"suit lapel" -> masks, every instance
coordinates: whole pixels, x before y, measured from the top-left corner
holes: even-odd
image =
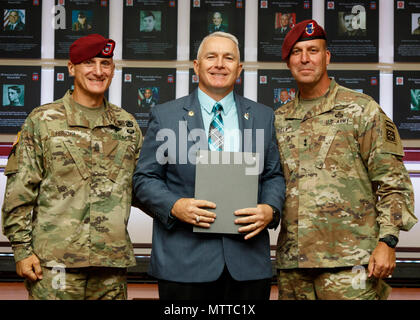
[[[247,150],[247,151],[251,150],[252,146],[252,141],[251,137],[245,138],[245,133],[252,134],[253,124],[253,115],[251,111],[251,106],[240,96],[234,93],[236,108],[237,108],[238,120],[239,128],[242,134],[242,151]]]
[[[185,111],[185,113],[183,117],[184,119],[187,123],[188,130],[189,132],[194,129],[203,129],[204,131],[204,126],[202,118],[200,103],[199,102],[197,93],[197,89],[195,90],[194,90],[192,94],[190,94],[187,100],[187,104],[183,107]]]

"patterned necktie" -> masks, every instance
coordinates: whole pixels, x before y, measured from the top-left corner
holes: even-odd
[[[223,109],[223,105],[216,103],[213,107],[212,111],[213,115],[213,118],[210,124],[208,137],[209,149],[212,151],[223,151],[224,135],[224,128],[223,121],[221,113]]]

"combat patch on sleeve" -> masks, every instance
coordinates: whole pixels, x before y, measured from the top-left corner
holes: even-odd
[[[392,143],[396,143],[396,129],[392,122],[388,121],[390,120],[385,120],[385,127],[386,139],[387,141]]]
[[[16,138],[8,157],[8,161],[5,170],[5,175],[6,175],[18,172],[18,157],[17,152],[18,152],[17,148],[20,138],[20,136],[21,132],[19,131]]]
[[[383,140],[381,149],[386,152],[394,154],[400,156],[404,156],[403,148],[399,134],[397,129],[394,123],[386,116],[382,118],[382,133],[383,131],[382,138]]]

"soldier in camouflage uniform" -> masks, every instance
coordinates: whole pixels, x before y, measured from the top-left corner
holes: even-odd
[[[299,91],[295,99],[275,111],[276,132],[286,183],[286,198],[278,241],[276,266],[278,270],[279,299],[386,299],[391,289],[382,279],[391,275],[396,264],[395,249],[400,230],[408,231],[418,221],[414,215],[414,196],[411,181],[402,161],[404,153],[396,127],[371,97],[340,86],[327,76],[327,66],[330,60],[330,53],[327,49],[325,32],[314,20],[306,20],[296,25],[286,37],[282,49],[282,55],[297,83]]]
[[[34,109],[25,121],[19,138],[10,155],[6,169],[7,183],[2,211],[3,232],[10,240],[14,253],[17,273],[24,278],[31,299],[125,299],[127,295],[126,268],[136,264],[132,246],[127,230],[132,194],[132,174],[138,158],[142,140],[141,132],[133,116],[104,99],[104,93],[111,83],[115,66],[112,59],[115,42],[98,35],[89,35],[75,41],[70,49],[69,73],[74,76],[74,91],[68,91],[63,98]]]

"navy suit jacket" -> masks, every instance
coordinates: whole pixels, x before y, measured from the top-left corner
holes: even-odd
[[[225,264],[234,279],[241,281],[262,279],[272,277],[272,267],[270,257],[270,245],[268,231],[264,230],[256,236],[248,240],[243,239],[244,235],[229,235],[193,233],[193,225],[182,222],[169,214],[174,204],[179,198],[194,198],[195,180],[195,165],[188,161],[187,152],[196,141],[187,141],[187,135],[194,129],[204,129],[199,101],[196,90],[188,96],[159,105],[151,109],[149,125],[133,178],[133,190],[144,211],[154,217],[151,260],[149,270],[149,274],[159,279],[181,282],[207,282],[214,281],[222,274]],[[255,129],[264,129],[264,168],[259,177],[259,190],[258,203],[270,204],[281,211],[285,195],[285,187],[274,128],[274,115],[272,109],[235,94],[235,98],[240,130],[249,129],[253,131],[252,140],[241,151],[255,152]],[[162,153],[162,146],[167,140],[157,139],[158,133],[161,129],[171,129],[160,132],[172,139],[164,155],[169,159],[167,164],[157,161],[156,153]]]

